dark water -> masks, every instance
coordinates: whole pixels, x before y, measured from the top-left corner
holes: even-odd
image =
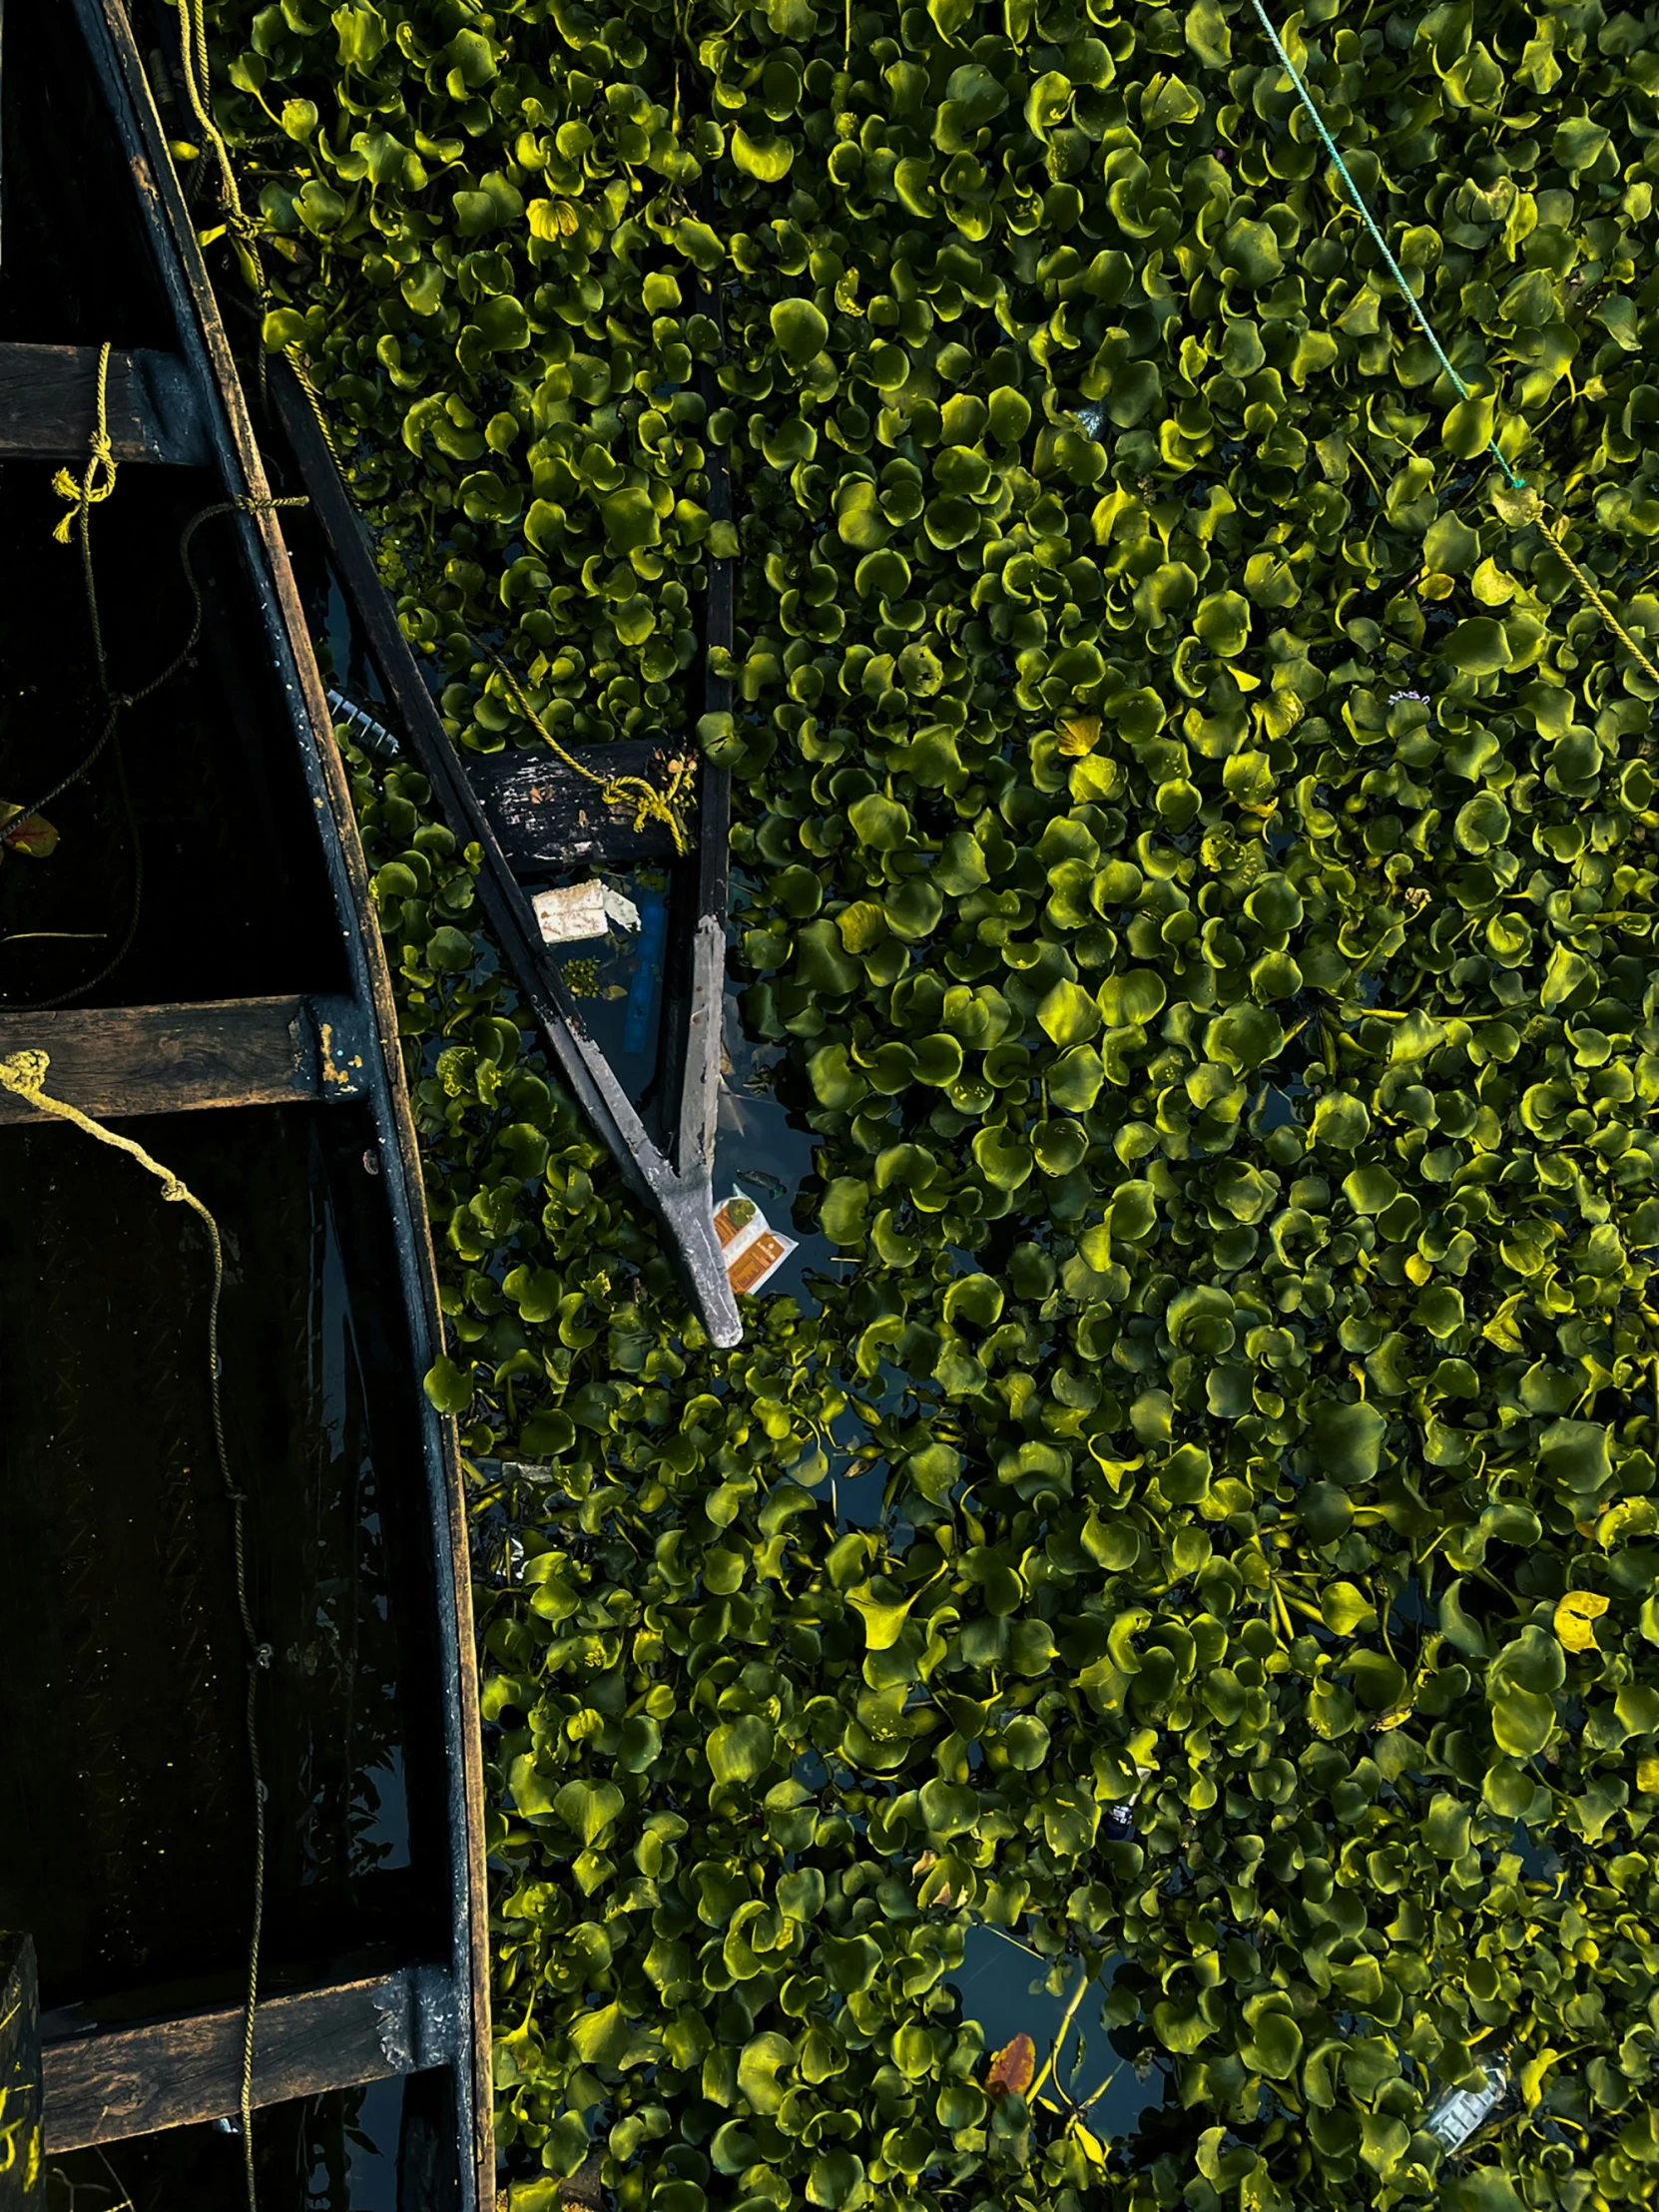
[[[454,2122],[449,2077],[441,2073],[393,2079],[268,2108],[255,2114],[254,2136],[260,2203],[272,2212],[447,2212],[459,2202],[453,2157]],[[47,2212],[121,2212],[124,2202],[135,2212],[237,2212],[246,2202],[241,2135],[209,2123],[53,2158],[48,2147]]]
[[[86,2019],[161,2007],[158,1990],[235,1988],[247,1942],[252,1873],[252,1779],[244,1715],[249,1661],[237,1607],[231,1517],[213,1447],[205,1339],[210,1270],[203,1226],[134,1163],[70,1128],[0,1129],[0,1386],[7,1408],[0,1453],[0,1924],[34,1934],[47,2012],[83,2006]],[[248,1493],[250,1603],[273,1662],[260,1676],[258,1725],[268,1786],[267,1986],[310,1974],[320,1961],[441,1942],[444,1872],[437,1709],[416,1402],[377,1185],[361,1164],[370,1129],[359,1109],[299,1107],[172,1116],[122,1124],[198,1193],[222,1224],[228,1265],[221,1334],[230,1462]]]
[[[714,1189],[717,1203],[735,1193],[755,1200],[772,1225],[799,1245],[765,1286],[762,1296],[792,1294],[807,1313],[817,1313],[820,1303],[812,1288],[813,1277],[835,1277],[834,1247],[819,1232],[797,1221],[795,1212],[804,1186],[813,1173],[817,1138],[801,1116],[785,1105],[773,1088],[774,1071],[784,1056],[778,1047],[759,1044],[746,1034],[739,1010],[740,988],[729,980],[725,1000],[722,1083],[715,1155]]]
[[[670,878],[666,867],[646,867],[625,872],[604,871],[604,880],[631,903],[641,919],[637,929],[613,923],[604,937],[550,945],[548,955],[559,968],[586,1030],[608,1059],[624,1091],[638,1105],[651,1096],[661,1062],[661,1022]],[[579,883],[592,873],[585,864],[559,878],[560,882]]]
[[[1077,1966],[1068,1960],[1063,1992],[1053,1995],[1046,1986],[1049,1964],[995,1928],[978,1927],[968,1931],[962,1964],[949,1978],[960,1994],[963,2017],[980,2023],[988,2051],[996,2051],[1022,2032],[1032,2036],[1040,2068],[1052,2047],[1076,1984]],[[1135,2134],[1145,2115],[1162,2107],[1165,2076],[1154,2067],[1144,2075],[1113,2046],[1100,2013],[1113,1979],[1110,1964],[1075,2014],[1052,2077],[1072,2104],[1089,2106],[1087,2124],[1102,2144]]]

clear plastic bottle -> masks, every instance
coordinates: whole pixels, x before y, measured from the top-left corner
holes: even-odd
[[[1462,2148],[1500,2105],[1508,2090],[1510,2078],[1507,2066],[1501,2060],[1483,2068],[1479,2087],[1447,2090],[1430,2111],[1424,2123],[1427,2132],[1436,2136],[1449,2154]]]

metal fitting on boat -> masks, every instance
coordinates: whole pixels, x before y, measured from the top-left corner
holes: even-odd
[[[343,724],[352,740],[372,758],[384,764],[401,759],[401,749],[398,739],[384,724],[335,688],[329,687],[326,692],[326,700],[337,724]]]

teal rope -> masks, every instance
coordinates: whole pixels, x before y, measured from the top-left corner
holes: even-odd
[[[1429,344],[1461,399],[1475,397],[1450,362],[1409,283],[1373,217],[1311,95],[1260,0],[1252,0],[1258,16],[1298,94],[1352,198],[1356,208],[1375,241]],[[1493,438],[1487,446],[1513,489],[1524,489],[1525,480],[1515,472]]]

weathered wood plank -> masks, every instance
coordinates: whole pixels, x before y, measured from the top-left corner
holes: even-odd
[[[45,2203],[45,2170],[42,2127],[42,2071],[38,2021],[38,1990],[34,1945],[28,1934],[0,1933],[0,2207],[6,2212],[34,2212]]]
[[[229,2006],[48,2044],[43,2053],[45,2134],[51,2154],[235,2114],[240,2106],[244,2016],[241,2006]],[[256,2014],[254,2102],[261,2106],[438,2066],[454,2058],[462,2043],[451,1978],[442,1966],[422,1966],[266,2001]]]
[[[42,344],[0,343],[0,456],[68,460],[85,459],[96,427],[97,348]],[[116,460],[206,467],[211,459],[205,426],[185,360],[172,354],[143,350],[112,353],[108,374],[107,417]]]
[[[93,1010],[0,1011],[0,1058],[25,1050],[44,1050],[49,1057],[46,1092],[98,1118],[246,1105],[342,1100],[363,1095],[365,1047],[353,1035],[350,1001],[292,997]],[[0,1090],[0,1124],[40,1120],[36,1110],[11,1092]]]
[[[482,804],[508,865],[519,878],[530,878],[580,863],[626,868],[676,853],[672,834],[664,822],[650,817],[636,827],[636,809],[608,805],[595,785],[548,753],[529,749],[496,755],[463,757],[467,780]],[[598,776],[641,778],[663,789],[669,783],[673,748],[644,740],[583,747],[578,758]]]

